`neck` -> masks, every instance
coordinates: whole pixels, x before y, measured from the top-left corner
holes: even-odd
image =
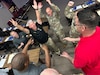
[[[16,38],[19,38],[19,36],[18,34]]]
[[[97,30],[94,29],[90,29],[92,30],[88,30],[82,34],[84,36],[82,37],[87,37],[92,36],[95,32]]]
[[[32,28],[35,32],[37,29],[37,27]]]

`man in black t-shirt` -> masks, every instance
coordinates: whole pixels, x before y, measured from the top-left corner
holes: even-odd
[[[40,44],[43,44],[46,43],[48,41],[48,34],[43,30],[42,26],[43,24],[39,24],[38,22],[36,22],[34,27],[34,22],[32,20],[30,20],[27,23],[28,26],[29,26],[29,31],[33,38],[34,39],[39,42]],[[35,27],[35,26],[37,26]],[[34,29],[33,28],[34,28]],[[35,29],[36,28],[36,29]]]
[[[27,34],[31,34],[33,39],[37,40],[40,44],[43,44],[47,42],[48,40],[48,34],[44,31],[42,27],[42,22],[41,24],[38,22],[35,23],[31,20],[28,21],[29,26],[29,30],[28,28],[25,28],[20,25],[18,25],[18,23],[12,19],[10,21],[12,22],[14,26],[18,27],[18,29],[19,29],[26,33]]]

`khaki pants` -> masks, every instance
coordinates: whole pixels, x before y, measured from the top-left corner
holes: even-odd
[[[49,37],[47,42],[45,44],[48,46],[52,47],[53,50],[52,51],[56,52],[60,50],[55,44],[51,38]],[[41,46],[41,45],[40,44],[40,46]]]

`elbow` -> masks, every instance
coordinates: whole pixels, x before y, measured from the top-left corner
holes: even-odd
[[[75,61],[73,64],[75,68],[79,69],[82,68],[82,64],[81,66],[78,62],[76,65]]]

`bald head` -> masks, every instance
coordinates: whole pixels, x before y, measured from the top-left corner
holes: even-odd
[[[60,73],[56,70],[51,68],[49,68],[45,69],[44,71],[42,71],[40,75],[61,75],[63,74],[58,74]]]
[[[12,60],[11,63],[12,68],[17,70],[20,71],[24,70],[26,67],[26,65],[27,67],[29,63],[29,59],[28,55],[27,55],[23,53],[19,53],[15,55]]]

